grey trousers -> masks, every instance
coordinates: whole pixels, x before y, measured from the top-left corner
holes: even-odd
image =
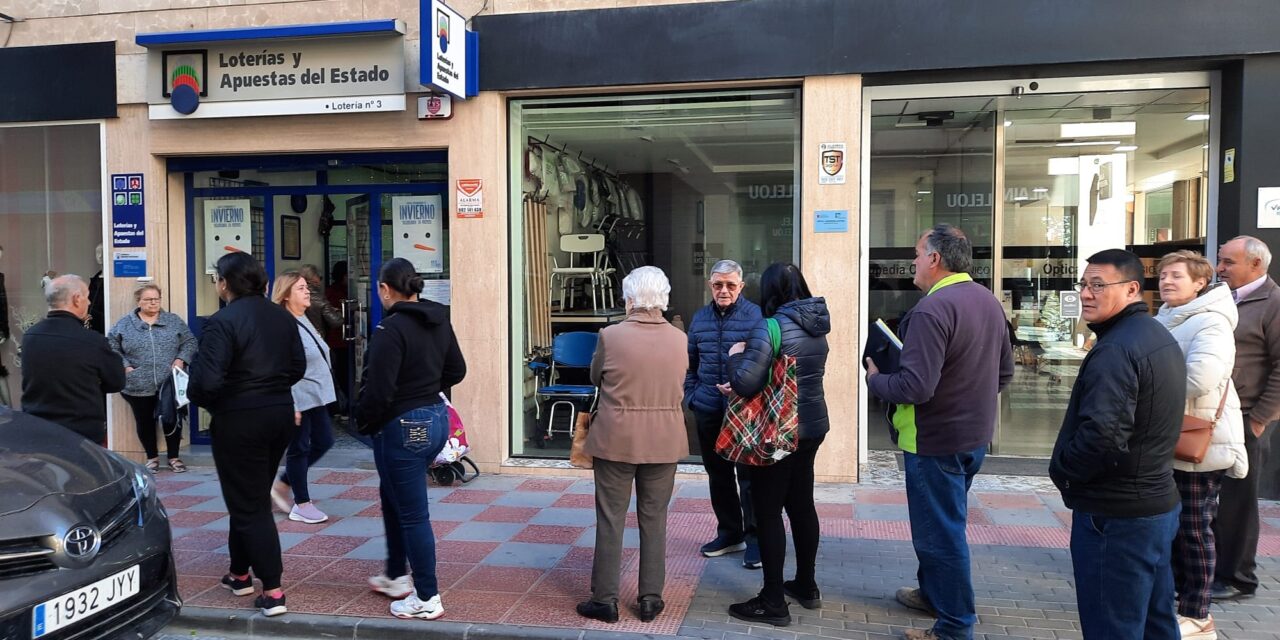
[[[605,603],[618,601],[624,529],[633,483],[637,500],[637,517],[640,535],[638,595],[640,599],[661,599],[665,578],[665,548],[668,505],[673,492],[676,464],[631,464],[611,461],[596,457],[594,461],[594,473],[597,526],[591,582],[592,600]]]

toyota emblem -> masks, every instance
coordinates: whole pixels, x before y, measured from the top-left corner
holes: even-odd
[[[86,525],[80,525],[70,530],[66,535],[63,542],[65,552],[71,557],[81,559],[90,558],[96,553],[100,541],[98,531],[93,527]]]

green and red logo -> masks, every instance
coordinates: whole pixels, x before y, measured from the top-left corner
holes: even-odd
[[[168,98],[176,111],[185,114],[193,113],[198,107],[200,97],[207,97],[207,50],[190,50],[186,51],[164,51],[162,69],[163,97]]]

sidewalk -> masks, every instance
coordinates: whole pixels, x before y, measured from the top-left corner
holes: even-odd
[[[316,525],[297,524],[278,514],[290,615],[268,620],[251,609],[251,598],[236,598],[217,584],[227,568],[226,533],[228,521],[213,468],[195,467],[185,475],[163,472],[156,478],[172,524],[184,611],[173,629],[224,630],[248,635],[372,637],[567,638],[620,637],[627,632],[662,637],[707,638],[900,637],[903,627],[931,625],[892,600],[898,586],[913,584],[916,565],[909,540],[905,495],[881,472],[875,485],[820,485],[815,494],[823,525],[818,574],[825,608],[811,612],[792,604],[793,625],[782,629],[744,624],[727,616],[726,606],[754,595],[760,585],[761,573],[742,568],[739,555],[707,560],[697,550],[715,529],[705,482],[678,479],[668,523],[666,610],[654,623],[642,623],[629,611],[614,626],[577,617],[573,606],[588,596],[594,531],[593,484],[587,480],[490,474],[462,487],[430,487],[431,515],[438,542],[438,572],[446,614],[440,621],[400,621],[389,616],[387,599],[368,590],[364,579],[382,571],[384,550],[376,474],[365,470],[312,470],[311,495],[331,521]],[[979,609],[978,637],[1080,638],[1067,548],[1070,516],[1055,492],[975,490],[971,495],[969,531]],[[1280,505],[1264,502],[1260,570],[1264,583],[1256,599],[1213,609],[1221,638],[1279,638],[1280,594]],[[634,603],[638,538],[633,515],[627,518],[621,604]]]

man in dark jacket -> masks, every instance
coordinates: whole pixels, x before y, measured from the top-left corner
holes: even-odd
[[[714,264],[708,285],[713,296],[713,301],[695,313],[688,329],[688,348],[689,364],[684,385],[684,401],[695,416],[702,458],[708,476],[712,506],[718,522],[716,538],[702,546],[701,552],[709,558],[745,550],[743,565],[754,570],[761,565],[750,498],[750,484],[746,473],[715,453],[715,445],[727,407],[726,395],[716,386],[730,382],[728,351],[736,343],[745,342],[754,328],[763,321],[760,307],[742,297],[743,277],[741,266],[731,260],[722,260]]]
[[[1173,453],[1181,430],[1187,376],[1183,353],[1174,338],[1151,315],[1141,299],[1144,271],[1138,255],[1112,248],[1089,257],[1080,284],[1083,317],[1099,338],[1081,365],[1051,459],[1050,475],[1072,513],[1071,551],[1082,632],[1086,638],[1144,638],[1148,640],[1180,639],[1171,566],[1172,541],[1179,525],[1180,497],[1173,479]]]
[[[994,434],[999,394],[1013,378],[1012,354],[1003,308],[988,289],[974,282],[968,273],[972,265],[972,246],[962,230],[942,223],[921,235],[916,246],[914,285],[927,294],[899,323],[903,345],[898,372],[881,374],[870,358],[866,358],[868,391],[886,402],[898,404],[893,419],[898,444],[904,451],[907,496],[913,543],[919,563],[919,588],[902,587],[895,596],[905,606],[936,614],[937,622],[930,630],[907,629],[906,638],[970,638],[977,619],[966,536],[968,491]]]
[[[105,395],[123,390],[125,383],[125,373],[119,357],[112,351],[104,336],[85,327],[85,319],[89,312],[90,303],[88,285],[77,275],[64,275],[53,280],[46,289],[46,299],[50,310],[47,317],[26,331],[22,339],[22,407],[25,412],[61,425],[105,446],[107,441]]]

